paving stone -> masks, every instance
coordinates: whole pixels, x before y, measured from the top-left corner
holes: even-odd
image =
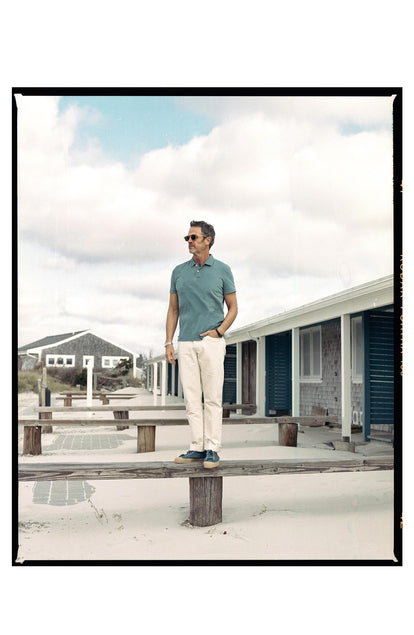
[[[95,488],[85,481],[45,481],[36,483],[33,489],[33,503],[38,504],[47,504],[57,506],[66,506],[80,503],[88,499],[95,492]]]

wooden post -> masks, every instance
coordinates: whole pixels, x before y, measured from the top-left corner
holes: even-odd
[[[341,315],[341,396],[342,408],[341,412],[342,416],[342,440],[350,442],[351,438],[352,414],[351,389],[351,337],[350,314]]]
[[[63,405],[66,407],[71,407],[72,405],[72,396],[65,396]]]
[[[23,454],[26,455],[41,455],[41,426],[25,426],[24,431]]]
[[[279,423],[279,446],[297,447],[298,423]]]
[[[150,452],[155,452],[155,437],[156,425],[151,425],[149,426],[137,426],[137,453]]]
[[[292,350],[291,354],[292,364],[292,416],[300,416],[300,342],[300,331],[298,327],[292,328]]]
[[[167,377],[167,362],[168,361],[164,360],[161,363],[161,405],[165,405],[166,401],[167,385],[168,384]]]
[[[216,476],[216,477],[189,477],[190,497],[190,512],[189,521],[192,525],[201,527],[210,526],[222,522],[222,485],[223,477]]]
[[[124,419],[129,419],[129,415],[128,411],[114,411],[114,418],[117,419],[121,419],[126,420]],[[118,431],[127,429],[130,427],[127,425],[117,425],[116,428]]]
[[[89,358],[87,365],[87,389],[86,402],[88,406],[92,406],[93,392],[92,388],[93,376],[93,360],[92,362]]]
[[[153,363],[153,401],[154,405],[158,404],[157,403],[158,385],[158,365],[155,361],[155,363]]]
[[[47,374],[46,368],[43,368],[42,373],[42,386],[39,393],[39,406],[50,406],[51,404],[50,390],[47,387]],[[39,413],[39,420],[52,419],[52,413]],[[52,425],[42,425],[42,433],[52,433],[53,431]]]

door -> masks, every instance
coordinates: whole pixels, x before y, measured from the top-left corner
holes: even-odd
[[[271,335],[266,337],[266,416],[277,416],[290,415],[292,406],[292,380],[291,375],[292,371],[291,356],[291,331],[284,333]]]
[[[92,355],[83,355],[83,368],[89,367],[90,366],[94,367],[94,356]]]
[[[242,404],[252,404],[256,405],[256,370],[257,348],[257,343],[253,340],[242,343]],[[242,414],[249,414],[251,410],[242,410]]]
[[[394,316],[393,312],[370,311],[364,315],[363,326],[364,348],[364,438],[366,439],[372,425],[394,424]]]
[[[237,348],[235,344],[226,346],[226,353],[224,363],[224,374],[223,397],[223,402],[228,403],[236,403],[236,385],[237,363]]]

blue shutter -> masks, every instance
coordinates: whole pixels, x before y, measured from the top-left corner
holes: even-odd
[[[364,315],[364,436],[370,435],[370,426],[377,424],[394,424],[394,313],[372,311]]]
[[[226,354],[224,362],[224,374],[223,397],[223,402],[230,403],[236,403],[236,384],[237,362],[237,347],[235,344],[226,346]]]
[[[271,335],[266,337],[266,416],[289,414],[291,413],[292,394],[291,368],[291,332]]]

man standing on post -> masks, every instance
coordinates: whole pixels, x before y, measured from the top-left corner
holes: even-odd
[[[203,462],[204,468],[213,468],[219,465],[218,452],[221,446],[222,416],[222,396],[224,377],[224,360],[226,347],[223,335],[235,320],[237,313],[236,291],[233,277],[230,267],[212,256],[210,250],[214,243],[215,235],[214,227],[203,221],[191,221],[189,233],[185,236],[192,259],[174,268],[171,279],[170,298],[166,324],[166,358],[169,364],[176,364],[176,357],[172,341],[179,319],[180,325],[178,344],[179,370],[191,434],[190,450],[175,459],[176,463]],[[224,317],[223,304],[227,305],[227,313]],[[204,394],[204,411],[202,400]]]

